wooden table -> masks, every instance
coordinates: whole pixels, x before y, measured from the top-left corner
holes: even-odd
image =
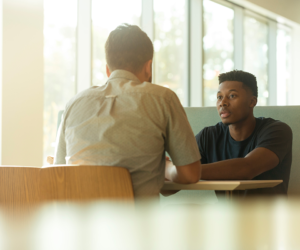
[[[165,183],[162,189],[163,190],[217,190],[226,191],[226,197],[230,199],[232,198],[232,194],[234,190],[258,189],[261,188],[270,188],[274,187],[283,182],[282,180],[218,180],[208,181],[202,180],[194,184],[180,184],[169,181],[165,181]]]

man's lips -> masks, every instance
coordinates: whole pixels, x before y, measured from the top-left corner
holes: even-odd
[[[229,117],[231,113],[228,111],[221,111],[220,114],[221,118],[225,118]]]

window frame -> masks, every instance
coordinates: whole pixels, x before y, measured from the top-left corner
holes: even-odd
[[[289,58],[290,65],[289,70],[288,72],[291,77],[292,75],[292,58],[293,60],[292,55],[291,51],[292,51],[293,36],[293,29],[289,26],[284,24],[278,23],[276,23],[276,30],[283,30],[290,33],[292,40],[291,38],[290,48],[290,52],[288,56]],[[291,101],[293,97],[293,91],[288,91],[287,93],[286,100],[286,104],[284,105],[291,105],[294,103]],[[294,89],[293,88],[293,85],[291,79],[288,83],[288,84],[286,87],[290,90]],[[278,94],[276,91],[276,101],[277,99]],[[277,82],[276,87],[277,89],[278,83],[278,82]],[[276,71],[277,73],[277,69],[276,67]],[[277,51],[277,46],[276,49]],[[277,36],[277,34],[275,35]],[[276,38],[277,41],[277,37]],[[277,77],[277,74],[276,75]]]
[[[204,102],[203,91],[203,4],[203,0],[186,0],[186,6],[187,24],[185,36],[186,52],[185,64],[186,66],[184,80],[185,78],[185,90],[186,100],[183,106],[199,107],[203,106]],[[276,44],[277,28],[280,23],[278,20],[276,21],[271,17],[265,16],[249,8],[238,4],[239,0],[230,2],[223,0],[209,0],[225,6],[232,8],[234,12],[234,69],[244,70],[243,60],[244,58],[244,44],[243,40],[244,28],[243,22],[245,15],[249,15],[268,24],[268,84],[269,92],[268,105],[277,105],[277,75],[270,72],[276,72]],[[92,86],[92,48],[92,19],[91,14],[92,0],[78,0],[78,14],[77,37],[77,72],[76,79],[77,93]],[[141,27],[153,42],[154,37],[154,19],[153,0],[142,0]],[[292,33],[292,41],[293,39],[293,28],[288,26]]]
[[[246,9],[244,12],[244,16],[249,16],[254,18],[267,24],[268,28],[268,33],[267,37],[268,45],[268,54],[267,52],[268,62],[267,68],[268,74],[268,90],[269,94],[268,99],[267,106],[276,106],[277,104],[277,74],[274,74],[277,70],[277,22],[267,17],[261,15],[250,10]]]
[[[76,87],[77,85],[76,94],[92,86],[92,23],[91,8],[92,0],[77,0],[78,7],[77,18],[77,57],[76,55],[77,60],[76,65],[77,65],[76,72]]]
[[[240,63],[241,57],[243,60],[243,43],[242,45],[237,47],[239,49],[237,50],[236,51],[235,46],[237,42],[239,42],[238,38],[237,40],[235,34],[236,30],[242,34],[243,30],[240,30],[239,23],[237,23],[241,20],[236,20],[235,16],[236,14],[236,8],[239,12],[239,7],[234,4],[227,2],[223,0],[209,0],[225,7],[232,9],[234,13],[233,24],[233,44],[234,48],[233,55],[234,68],[236,68],[236,63]],[[202,35],[201,33],[202,41],[202,48],[201,46],[202,54],[201,68],[202,74],[201,84],[202,92],[202,101],[200,107],[205,107],[204,92],[204,77],[203,79],[204,73],[204,68],[203,70],[204,62],[204,53],[203,44],[204,32],[203,34],[204,28],[204,15],[203,0],[201,0],[202,4],[202,11],[201,15],[202,23]],[[241,37],[241,41],[243,41],[243,37]]]

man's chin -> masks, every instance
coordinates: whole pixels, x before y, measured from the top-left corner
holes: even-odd
[[[232,124],[232,122],[224,120],[222,120],[222,123],[226,126],[228,126]]]

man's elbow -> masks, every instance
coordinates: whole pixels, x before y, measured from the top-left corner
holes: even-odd
[[[245,174],[243,178],[241,179],[244,180],[251,180],[256,176],[252,176],[254,175],[250,173],[249,174]]]
[[[246,158],[243,158],[243,162],[242,166],[237,173],[236,178],[234,179],[247,180],[251,180],[257,176],[257,172],[255,168],[253,168],[253,163]]]
[[[199,181],[201,178],[201,168],[200,171],[194,175],[192,179],[191,178],[191,183],[195,183],[199,182]]]
[[[185,183],[183,184],[190,184],[197,183],[201,178],[201,168],[198,172],[194,172],[185,177],[185,181],[184,181]]]
[[[249,166],[247,169],[247,166],[241,174],[241,179],[244,180],[251,180],[257,176],[257,175]]]
[[[195,177],[193,177],[190,179],[188,184],[191,184],[196,183],[200,180],[201,176],[199,175]]]
[[[190,184],[197,183],[201,178],[202,167],[200,162],[196,162],[196,166],[193,170],[191,175],[190,176],[190,180],[189,178]]]
[[[199,181],[201,177],[201,170],[202,170],[200,161],[198,161],[191,164],[185,166],[177,167],[176,166],[179,179],[178,177],[177,181],[178,183],[187,184],[191,184],[195,183]]]

